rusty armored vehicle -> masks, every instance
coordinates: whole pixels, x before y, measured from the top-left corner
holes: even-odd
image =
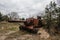
[[[32,33],[37,33],[40,27],[41,28],[43,26],[42,21],[40,16],[38,16],[37,19],[32,18],[26,19],[26,22],[25,20],[24,25],[22,25],[18,28],[21,30],[25,30]]]

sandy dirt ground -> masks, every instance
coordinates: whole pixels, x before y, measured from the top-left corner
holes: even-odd
[[[50,36],[49,33],[47,33],[45,29],[41,28],[39,29],[38,33],[42,33],[40,35],[36,34],[32,34],[28,33],[25,31],[20,31],[19,29],[19,25],[20,27],[19,23],[7,23],[9,22],[5,23],[7,22],[3,22],[1,23],[0,24],[0,40],[60,40],[60,36],[56,35],[58,36]]]

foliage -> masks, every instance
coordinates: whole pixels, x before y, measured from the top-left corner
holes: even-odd
[[[23,17],[22,20],[25,20]]]
[[[8,19],[8,15],[2,15],[1,11],[0,13],[0,21],[8,21],[9,17]]]
[[[2,21],[2,15],[0,11],[0,21]]]
[[[8,21],[9,19],[10,18],[6,15],[5,14],[2,18],[3,21]]]
[[[10,20],[12,20],[20,17],[18,16],[17,12],[12,12],[8,14]]]
[[[52,23],[52,20],[53,16],[52,18],[56,5],[54,1],[52,4],[52,0],[49,5],[46,6],[45,11],[47,19],[47,26],[50,27]],[[53,11],[53,9],[54,9],[54,10]]]
[[[56,3],[51,1],[49,5],[46,6],[45,10],[46,16],[45,14],[46,18],[46,24],[47,22],[46,26],[48,27],[46,27],[50,33],[52,33],[51,30],[52,28],[52,30],[57,29],[55,30],[60,30],[60,9],[59,5],[58,7]]]
[[[60,30],[60,7],[58,7],[58,16],[57,21],[58,23],[57,22],[59,30]]]

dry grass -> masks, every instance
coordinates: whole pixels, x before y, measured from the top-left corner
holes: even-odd
[[[14,29],[18,30],[19,24],[17,23],[11,23],[5,22],[7,23],[1,22],[0,25],[0,30],[16,30]]]

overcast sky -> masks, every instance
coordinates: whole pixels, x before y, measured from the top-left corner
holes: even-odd
[[[21,17],[26,17],[26,18],[30,16],[37,15],[37,13],[39,13],[43,11],[46,5],[50,3],[50,1],[54,1],[52,0],[0,0],[0,11],[4,14],[6,14],[10,12],[18,12]]]

